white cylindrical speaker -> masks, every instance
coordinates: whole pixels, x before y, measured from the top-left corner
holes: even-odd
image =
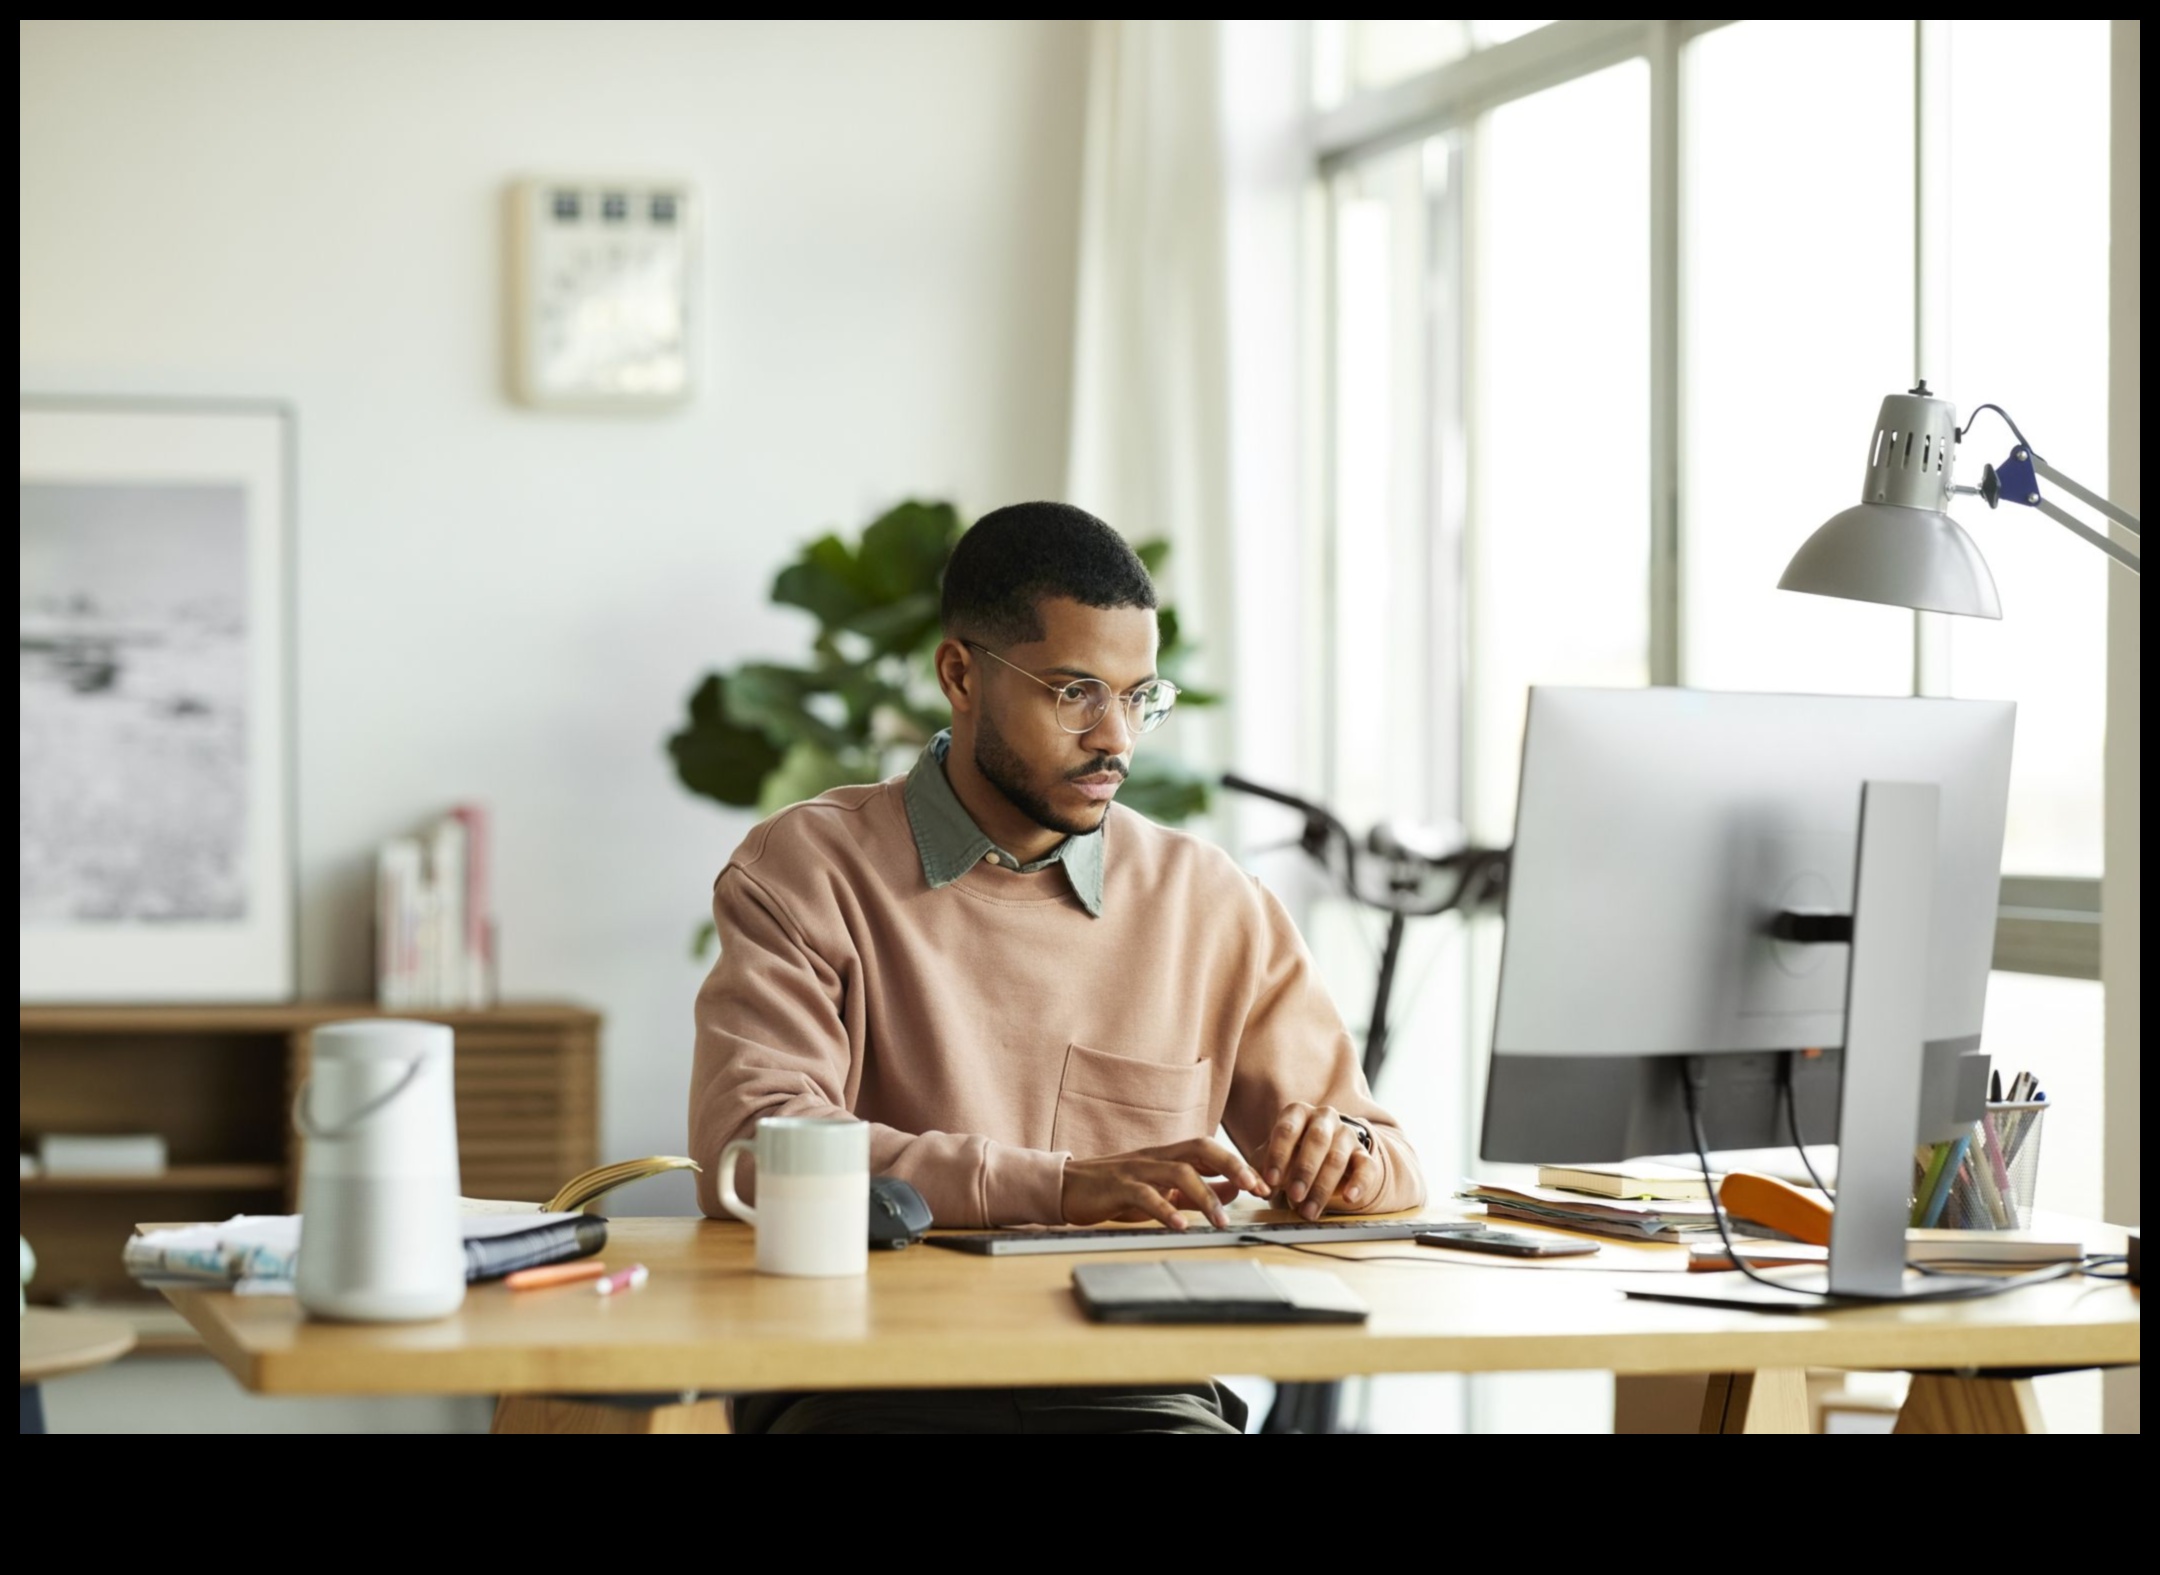
[[[323,1024],[314,1031],[311,1071],[295,1102],[294,1120],[305,1141],[301,1189],[302,1228],[295,1289],[302,1306],[316,1316],[357,1321],[416,1321],[446,1316],[461,1306],[466,1286],[459,1220],[460,1187],[453,1087],[453,1032],[445,1025],[380,1018]]]

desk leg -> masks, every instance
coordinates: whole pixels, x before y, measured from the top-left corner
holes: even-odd
[[[1706,1434],[1803,1434],[1812,1432],[1804,1369],[1765,1369],[1750,1373],[1710,1374],[1704,1395],[1699,1431]]]
[[[494,1434],[724,1434],[730,1432],[725,1399],[647,1395],[506,1395],[500,1398],[491,1429]]]
[[[1892,1432],[1899,1434],[2040,1434],[2046,1431],[2030,1379],[1963,1378],[1937,1374],[1916,1374]]]

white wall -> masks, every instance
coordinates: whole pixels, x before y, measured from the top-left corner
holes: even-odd
[[[298,409],[298,759],[302,993],[351,1000],[369,992],[369,881],[375,842],[461,797],[488,802],[498,819],[505,993],[584,1001],[606,1013],[603,1150],[608,1158],[681,1150],[696,967],[686,953],[715,873],[749,822],[679,788],[661,747],[692,684],[710,666],[802,649],[802,623],[764,604],[772,574],[799,541],[909,494],[950,496],[967,512],[1057,491],[1064,471],[1085,43],[1080,23],[34,23],[21,26],[21,385],[33,390],[278,396]],[[521,172],[684,173],[698,183],[707,218],[708,388],[688,410],[661,418],[533,414],[503,397],[501,189]],[[622,1197],[626,1211],[688,1209],[672,1177]]]

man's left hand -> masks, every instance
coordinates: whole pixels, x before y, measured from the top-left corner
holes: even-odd
[[[1379,1159],[1363,1147],[1356,1128],[1333,1107],[1293,1102],[1284,1107],[1272,1129],[1265,1153],[1258,1166],[1263,1182],[1291,1208],[1307,1219],[1317,1219],[1326,1208],[1355,1209],[1376,1195],[1381,1175]]]

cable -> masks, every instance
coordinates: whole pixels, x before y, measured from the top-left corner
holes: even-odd
[[[1788,1051],[1782,1060],[1780,1076],[1781,1092],[1786,1114],[1789,1135],[1800,1160],[1815,1188],[1827,1198],[1831,1196],[1808,1156],[1797,1118],[1797,1104],[1793,1081],[1796,1062],[1802,1051]]]
[[[1955,431],[1956,442],[1962,443],[1983,412],[1993,410],[2011,430],[2019,445],[2025,448],[2027,452],[2037,459],[2037,453],[2013,420],[2001,406],[1991,403],[1983,403],[1972,410],[1964,427]]]
[[[1721,1243],[1735,1267],[1748,1278],[1780,1292],[1793,1293],[1796,1288],[1762,1274],[1749,1265],[1735,1247],[1718,1194],[1708,1156],[1708,1147],[1698,1105],[1698,1088],[1702,1073],[1701,1059],[1690,1055],[1683,1060],[1683,1087],[1690,1127],[1706,1190]]]
[[[1477,1261],[1461,1258],[1395,1254],[1354,1255],[1249,1235],[1239,1237],[1239,1244],[1272,1247],[1347,1263],[1400,1263],[1437,1267],[1464,1267],[1476,1269],[1505,1269],[1511,1263],[1527,1266],[1535,1260],[1521,1258]],[[1641,1267],[1640,1265],[1573,1265],[1566,1273],[1597,1272],[1641,1274],[1666,1272]]]

